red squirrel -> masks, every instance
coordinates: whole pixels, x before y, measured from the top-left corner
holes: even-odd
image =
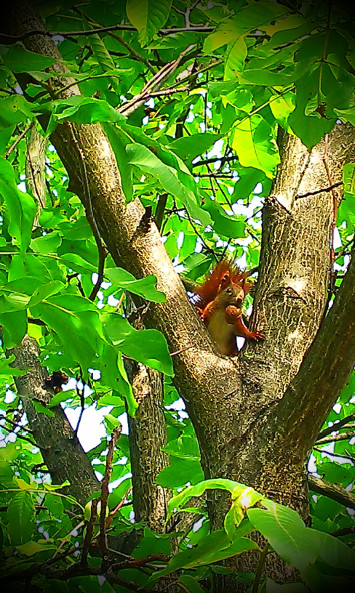
[[[235,337],[239,336],[253,340],[261,340],[265,339],[264,333],[257,329],[252,333],[245,325],[242,318],[242,304],[245,296],[251,289],[252,283],[247,280],[249,272],[243,272],[236,266],[227,260],[222,260],[216,265],[203,284],[194,289],[197,296],[195,303],[197,309],[209,332],[223,354],[230,356],[237,354]]]

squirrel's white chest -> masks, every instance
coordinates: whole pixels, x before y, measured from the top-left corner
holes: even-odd
[[[213,339],[217,344],[219,348],[223,354],[230,354],[230,345],[234,338],[234,330],[233,325],[227,323],[225,317],[225,311],[222,309],[218,309],[214,311],[208,323],[208,328],[209,332]]]

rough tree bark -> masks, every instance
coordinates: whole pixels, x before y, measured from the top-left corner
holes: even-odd
[[[133,506],[136,520],[146,522],[151,529],[159,533],[165,533],[166,521],[167,501],[170,493],[165,489],[157,485],[155,481],[160,471],[169,465],[169,456],[161,450],[167,443],[167,430],[164,412],[164,400],[163,377],[160,373],[141,364],[132,362],[129,377],[134,395],[138,404],[134,419],[128,415],[129,435],[129,441],[131,457],[133,496]]]
[[[352,268],[348,272],[331,310],[323,322],[329,285],[330,251],[330,236],[333,218],[333,197],[329,191],[297,200],[297,195],[330,185],[323,161],[325,146],[324,140],[309,153],[296,138],[283,137],[281,144],[281,162],[271,197],[266,200],[263,216],[263,239],[253,323],[264,327],[267,338],[264,343],[245,347],[239,358],[227,358],[220,356],[189,302],[161,241],[156,226],[149,218],[139,200],[125,204],[114,154],[100,125],[79,125],[67,123],[57,127],[51,138],[68,172],[72,190],[78,194],[88,213],[92,212],[102,237],[115,262],[140,278],[148,274],[155,274],[159,290],[166,292],[166,303],[151,305],[145,319],[147,326],[159,329],[165,334],[171,351],[180,351],[174,358],[175,384],[184,399],[198,437],[205,476],[228,476],[252,486],[278,501],[296,508],[306,518],[308,511],[308,492],[306,474],[307,457],[321,425],[344,385],[353,365],[355,346],[351,333],[353,329],[354,283]],[[329,137],[328,162],[335,182],[339,180],[342,164],[354,154],[355,132],[347,126],[338,126]],[[44,27],[27,5],[16,1],[10,31],[14,34]],[[48,37],[34,34],[24,40],[25,46],[32,51],[60,57]],[[210,514],[213,526],[220,526],[225,509],[217,493],[210,501]],[[268,576],[287,579],[288,570],[272,564],[268,569]],[[57,64],[58,78],[50,84],[57,90],[71,81],[67,78],[60,80],[63,65]],[[79,93],[76,86],[65,91],[64,96]]]
[[[49,403],[51,396],[44,386],[44,379],[48,375],[39,360],[39,349],[37,341],[26,335],[20,346],[11,350],[17,359],[13,366],[28,371],[15,379],[17,390],[22,399],[23,405],[34,439],[41,451],[44,461],[47,466],[54,484],[61,484],[68,479],[70,483],[70,490],[66,489],[83,505],[94,490],[99,490],[100,485],[94,474],[93,469],[87,456],[83,450],[62,409],[58,405],[52,408],[55,417],[49,417],[42,413],[37,413],[32,402],[34,398],[44,406]]]

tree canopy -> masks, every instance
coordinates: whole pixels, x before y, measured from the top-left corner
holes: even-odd
[[[353,17],[342,5],[263,0],[204,1],[170,0],[88,1],[82,4],[13,0],[0,27],[0,222],[1,430],[3,447],[0,463],[1,581],[10,591],[26,582],[29,591],[211,591],[323,592],[351,586],[354,578],[353,517],[355,499],[353,494],[354,380],[350,375],[354,361],[354,220],[355,170]],[[216,263],[226,257],[251,271],[256,286],[244,301],[252,327],[261,326],[266,336],[265,344],[240,344],[237,357],[221,356],[194,309],[192,292]],[[81,443],[89,407],[102,417],[102,436],[85,452]]]

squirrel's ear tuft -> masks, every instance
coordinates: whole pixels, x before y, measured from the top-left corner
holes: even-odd
[[[221,288],[225,288],[229,283],[230,285],[231,279],[230,272],[228,271],[226,272],[225,272],[221,278],[220,282],[220,286]]]

